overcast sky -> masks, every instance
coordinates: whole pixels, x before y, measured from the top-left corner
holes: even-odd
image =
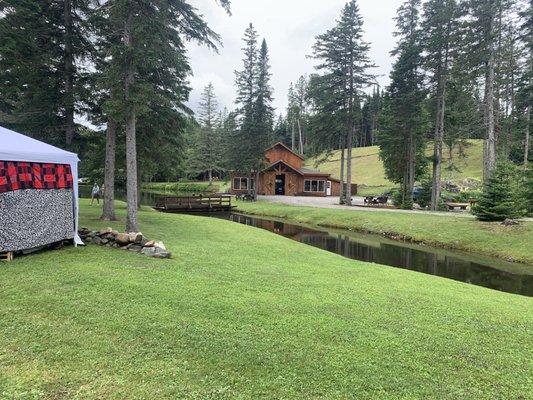
[[[248,24],[252,22],[260,37],[266,39],[270,52],[272,79],[271,83],[274,89],[274,105],[278,112],[285,112],[289,84],[296,81],[300,75],[313,72],[313,60],[306,58],[310,54],[315,37],[333,26],[347,0],[232,0],[232,15],[228,16],[221,7],[216,6],[216,0],[194,0],[194,4],[205,17],[211,28],[221,36],[223,44],[218,54],[195,44],[189,44],[189,56],[194,75],[191,79],[192,90],[188,105],[196,111],[202,88],[209,82],[213,82],[220,106],[232,109],[235,95],[234,80],[234,71],[240,69],[242,64],[242,36]],[[359,7],[364,20],[365,40],[371,43],[370,58],[376,63],[375,73],[381,75],[378,80],[382,86],[387,84],[392,61],[389,52],[394,46],[393,32],[396,9],[400,4],[401,0],[359,0]]]

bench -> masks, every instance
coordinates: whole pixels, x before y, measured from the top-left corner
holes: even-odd
[[[470,207],[471,203],[458,203],[448,202],[444,204],[447,206],[447,207],[449,211],[453,211],[454,209],[459,208],[462,210],[466,210],[469,205]]]

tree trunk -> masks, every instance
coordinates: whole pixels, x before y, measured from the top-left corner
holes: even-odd
[[[299,141],[299,147],[300,147],[299,151],[301,155],[304,155],[304,148],[303,137],[300,120],[299,117],[297,121],[298,123]]]
[[[352,206],[351,199],[351,193],[352,171],[352,156],[353,134],[353,123],[348,134],[347,141],[347,145],[346,168],[346,192],[345,205]]]
[[[404,173],[404,178],[402,184],[402,208],[412,208],[413,197],[414,181],[415,164],[414,155],[414,139],[413,134],[410,129],[406,145],[406,161]]]
[[[295,137],[295,126],[294,121],[291,121],[291,148],[294,152],[296,150]]]
[[[112,221],[116,220],[114,201],[115,175],[115,165],[116,143],[116,133],[117,125],[115,119],[109,117],[106,133],[106,143],[105,166],[104,193],[103,202],[103,210],[101,220]]]
[[[254,194],[254,201],[257,201],[258,195],[258,190],[259,176],[259,172],[260,168],[258,167],[255,172],[255,177]],[[251,182],[250,185],[251,187]]]
[[[531,105],[527,105],[529,106],[526,109],[526,121],[525,134],[524,155],[524,168],[527,169],[528,167],[529,155],[530,129],[531,109]]]
[[[344,180],[345,162],[345,153],[344,140],[341,139],[341,153],[340,174],[340,195],[339,204],[344,204],[345,198],[346,188]]]
[[[73,39],[72,0],[64,0],[64,8],[63,13],[65,29],[64,52],[64,86],[65,94],[64,98],[65,118],[65,137],[67,148],[71,148],[75,136],[74,113],[74,88],[73,90],[74,74]]]
[[[484,180],[487,180],[496,163],[495,132],[494,105],[494,90],[495,68],[495,59],[493,46],[491,46],[489,58],[487,64],[487,68],[485,80],[485,110],[486,134],[484,146],[484,163],[483,176]]]
[[[213,177],[212,171],[213,170],[209,169],[208,174],[208,181],[210,186],[212,185]]]
[[[126,147],[127,190],[127,215],[126,232],[138,232],[138,228],[137,213],[138,209],[137,176],[136,134],[136,117],[135,108],[131,96],[131,91],[135,81],[135,73],[131,52],[133,45],[132,38],[133,14],[130,8],[124,27],[124,43],[129,51],[126,61],[126,70],[124,80],[124,95],[127,106],[125,121]]]
[[[433,167],[432,182],[431,205],[431,210],[438,210],[441,194],[441,181],[442,159],[442,153],[444,133],[445,96],[446,88],[445,76],[440,76],[438,85],[437,102],[436,122],[434,144]]]

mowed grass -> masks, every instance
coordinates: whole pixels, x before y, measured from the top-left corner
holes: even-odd
[[[395,237],[408,241],[444,248],[460,250],[492,256],[524,263],[533,264],[533,223],[525,221],[516,226],[504,226],[497,222],[481,222],[472,217],[421,213],[406,212],[374,211],[334,209],[295,206],[258,201],[254,203],[242,202],[237,203],[237,210],[246,213],[284,219],[295,222],[326,227],[346,229]]]
[[[175,256],[170,260],[153,260],[125,251],[93,246],[38,253],[0,266],[0,399],[370,399],[527,399],[533,391],[533,299],[408,271],[354,261],[258,229],[221,220],[144,211],[139,214],[144,234],[163,239]],[[82,224],[94,228],[108,225],[97,220],[99,210],[82,203]]]
[[[393,183],[386,179],[383,164],[379,157],[379,146],[370,146],[372,147],[354,148],[352,152],[352,170],[353,175],[352,182],[359,184],[359,193],[363,195],[370,194],[379,194],[384,192],[395,186]],[[449,168],[447,149],[444,149],[444,166],[442,172],[442,179],[457,182],[463,179],[468,178],[475,179],[480,181],[482,176],[482,164],[483,144],[483,140],[468,140],[469,145],[465,150],[465,158],[460,157],[457,149],[454,150],[452,154],[454,164],[456,168]],[[323,172],[329,173],[338,180],[340,171],[340,160],[341,156],[340,151],[336,151],[324,160],[323,157],[311,158],[306,161],[306,165],[312,168],[316,168]],[[429,144],[426,153],[429,157],[433,154],[432,144]]]

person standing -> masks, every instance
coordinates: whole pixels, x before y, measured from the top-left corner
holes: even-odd
[[[95,182],[92,188],[91,195],[91,206],[92,206],[95,199],[96,199],[98,206],[99,204],[100,192],[100,188],[96,182]]]

